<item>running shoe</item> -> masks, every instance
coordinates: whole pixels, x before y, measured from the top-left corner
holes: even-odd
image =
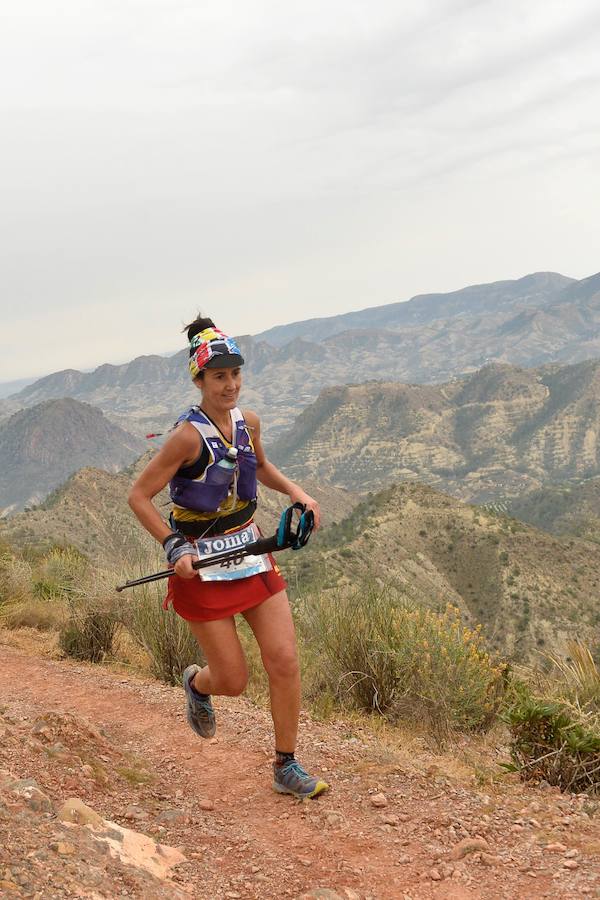
[[[216,731],[216,721],[213,707],[210,698],[204,699],[197,694],[190,686],[195,674],[201,670],[198,665],[189,665],[183,673],[183,683],[186,694],[186,715],[188,723],[195,733],[204,738],[213,737]]]
[[[299,799],[305,799],[312,798],[329,789],[329,785],[324,781],[310,776],[297,761],[293,759],[280,766],[273,764],[274,774],[273,788],[277,793],[290,794]]]

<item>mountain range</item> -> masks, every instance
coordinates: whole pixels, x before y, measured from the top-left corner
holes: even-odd
[[[508,501],[551,484],[558,484],[600,476],[600,361],[588,361],[569,366],[548,365],[534,370],[502,364],[489,364],[473,374],[443,384],[427,385],[373,382],[327,388],[269,448],[269,457],[295,480],[349,491],[354,495],[382,489],[397,481],[417,481],[432,485],[470,502],[487,503]],[[45,402],[19,412],[0,424],[0,508],[8,512],[39,501],[78,468],[91,465],[113,471],[131,462],[147,448],[147,443],[107,419],[98,408],[70,399]],[[518,515],[516,505],[509,509]]]
[[[545,483],[600,475],[600,361],[591,361],[569,366],[550,365],[533,370],[498,364],[487,365],[472,375],[441,385],[410,385],[395,383],[371,383],[327,389],[298,417],[292,429],[280,437],[269,450],[272,460],[296,480],[308,477],[360,492],[376,491],[395,481],[418,481],[435,486],[465,500],[482,503],[541,487]]]
[[[296,415],[327,387],[373,380],[436,384],[466,375],[492,361],[527,367],[553,363],[572,363],[600,356],[600,273],[579,281],[554,273],[535,273],[519,279],[472,286],[446,294],[421,295],[407,301],[326,318],[293,323],[239,339],[246,362],[243,405],[255,409],[264,420],[266,440],[273,440],[291,425]],[[198,393],[188,378],[186,349],[170,357],[144,356],[123,365],[103,365],[88,374],[69,369],[42,378],[0,402],[0,417],[43,401],[68,396],[97,406],[125,429],[140,434],[162,430],[170,425],[184,407],[197,401]]]
[[[83,466],[92,465],[114,472],[136,459],[146,448],[145,442],[111,422],[96,407],[67,398],[45,402],[18,412],[0,424],[0,513],[5,515],[26,505],[38,503],[54,488]]]

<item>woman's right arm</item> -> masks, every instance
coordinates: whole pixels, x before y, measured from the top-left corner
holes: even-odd
[[[162,517],[152,501],[153,497],[161,491],[181,467],[189,464],[197,458],[200,451],[200,437],[195,429],[185,422],[179,425],[157,454],[148,463],[131,488],[128,497],[128,503],[143,527],[161,544],[168,535],[172,533],[172,529]]]

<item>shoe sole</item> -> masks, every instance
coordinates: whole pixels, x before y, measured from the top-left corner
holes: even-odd
[[[323,781],[318,781],[313,791],[306,793],[302,793],[296,792],[277,783],[273,782],[272,786],[274,791],[280,794],[285,794],[293,796],[297,799],[301,800],[308,799],[312,799],[323,793],[329,789],[329,784]]]

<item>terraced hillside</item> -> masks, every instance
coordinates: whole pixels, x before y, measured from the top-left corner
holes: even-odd
[[[565,640],[576,637],[597,645],[600,620],[600,546],[573,538],[558,538],[507,517],[497,516],[419,484],[400,484],[372,496],[356,508],[351,516],[324,531],[301,554],[287,560],[289,578],[297,593],[309,601],[312,591],[325,589],[333,598],[365,577],[400,585],[407,598],[435,609],[443,609],[448,602],[459,607],[469,622],[483,624],[491,645],[509,657],[520,661],[533,658],[536,652],[564,648]]]
[[[506,511],[516,518],[549,532],[560,535],[571,534],[600,543],[600,478],[591,478],[575,484],[547,485],[539,489],[515,498],[511,498],[504,504]]]
[[[482,502],[519,494],[547,482],[594,476],[600,472],[600,362],[592,361],[571,366],[525,369],[499,364],[490,364],[471,376],[441,385],[405,385],[393,383],[376,383],[330,388],[299,416],[293,428],[271,447],[273,460],[294,477],[311,477],[352,490],[378,490],[395,481],[419,481],[433,485],[463,499]]]

